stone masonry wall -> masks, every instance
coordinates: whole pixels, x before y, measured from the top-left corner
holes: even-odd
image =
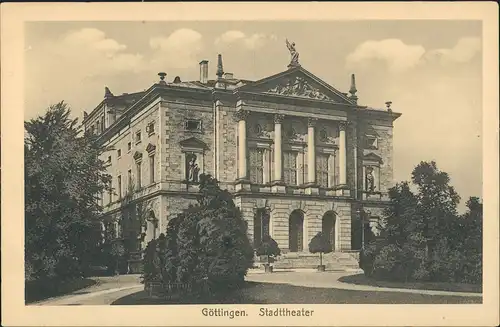
[[[365,143],[365,134],[376,134],[377,140],[377,149],[363,149],[363,156],[372,153],[382,158],[382,161],[380,165],[380,172],[379,176],[380,184],[379,192],[386,193],[393,185],[393,128],[391,123],[387,122],[382,122],[374,120],[367,120],[361,125],[362,129],[360,134],[363,139],[358,143],[363,147]],[[362,183],[360,187],[362,187]]]
[[[207,101],[201,101],[190,103],[186,103],[187,100],[180,100],[177,102],[170,99],[163,99],[162,104],[162,114],[164,121],[162,128],[165,132],[165,137],[162,141],[162,177],[162,181],[175,181],[179,182],[185,180],[185,174],[183,162],[183,153],[179,142],[193,137],[200,141],[204,142],[208,147],[203,154],[203,166],[204,170],[199,173],[208,173],[213,174],[214,159],[213,138],[213,114],[212,103]],[[184,124],[187,119],[199,120],[202,124],[202,132],[185,130]]]
[[[151,185],[150,173],[149,156],[146,150],[148,144],[156,145],[155,162],[155,183],[159,181],[160,177],[161,158],[159,152],[161,141],[159,126],[159,105],[154,103],[137,114],[131,119],[130,125],[125,127],[113,137],[109,141],[106,145],[110,147],[110,150],[101,155],[101,159],[105,161],[111,160],[109,165],[107,171],[112,177],[112,185],[115,190],[111,200],[114,202],[119,201],[118,176],[121,176],[121,191],[122,197],[126,194],[129,188],[128,181],[128,171],[130,170],[132,174],[132,183],[136,187],[137,179],[137,171],[136,162],[133,156],[137,152],[142,154],[141,175],[141,183],[143,187]],[[154,123],[154,133],[147,133],[146,126],[151,123]],[[103,204],[106,206],[110,204],[109,194],[104,194]],[[141,132],[141,141],[138,142],[135,138],[136,132]],[[128,148],[130,142],[131,149]]]
[[[237,179],[237,128],[238,124],[234,118],[235,106],[228,102],[221,102],[218,113],[218,125],[219,159],[218,166],[219,179],[222,188],[227,188],[231,191],[232,187],[231,183]]]
[[[318,232],[322,231],[322,219],[325,213],[333,211],[336,215],[336,241],[335,248],[337,251],[350,250],[351,246],[351,207],[349,202],[340,200],[336,201],[324,199],[299,199],[288,197],[289,198],[267,197],[267,205],[270,209],[270,234],[277,242],[280,248],[285,252],[289,252],[289,222],[290,214],[295,210],[300,210],[304,213],[304,217],[303,234],[304,232],[303,247],[304,251],[308,253],[308,246],[310,241]],[[251,240],[253,240],[253,234],[254,218],[258,208],[263,208],[266,204],[266,199],[251,197],[237,195],[235,201],[241,209],[244,218],[248,224],[248,233]]]

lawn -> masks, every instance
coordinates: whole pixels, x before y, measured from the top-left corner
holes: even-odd
[[[67,294],[96,285],[96,280],[88,278],[77,278],[73,279],[67,280],[50,279],[46,279],[42,281],[25,281],[25,304],[28,304],[50,298]]]
[[[382,281],[367,277],[363,274],[355,274],[357,275],[346,276],[339,278],[340,282],[359,285],[363,285],[380,287],[391,288],[412,289],[427,290],[450,291],[460,292],[481,293],[482,291],[482,285],[480,284],[447,283],[441,282],[411,282],[403,283],[405,282]]]
[[[332,288],[318,288],[276,283],[252,282],[246,281],[243,288],[224,294],[211,294],[203,298],[191,298],[185,297],[180,300],[150,299],[144,291],[141,291],[114,301],[113,305],[149,305],[182,304],[459,304],[482,303],[481,297],[471,297],[428,295],[396,292],[364,291],[344,290]]]

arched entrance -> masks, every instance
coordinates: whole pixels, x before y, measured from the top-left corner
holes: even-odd
[[[294,210],[291,214],[289,218],[289,248],[290,252],[299,252],[303,251],[303,231],[304,215],[301,210]]]
[[[334,212],[328,211],[330,212],[325,213],[322,219],[322,231],[323,235],[327,235],[328,238],[332,246],[332,250],[335,250],[335,235],[336,233],[335,228],[336,220],[336,216]]]
[[[254,247],[257,248],[260,244],[263,238],[270,235],[269,227],[270,223],[270,217],[269,212],[265,209],[258,209],[254,217]]]

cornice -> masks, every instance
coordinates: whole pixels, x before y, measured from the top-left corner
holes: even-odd
[[[338,109],[338,107],[349,108],[355,108],[359,106],[352,104],[348,104],[330,101],[297,97],[286,96],[277,94],[252,92],[248,91],[235,90],[234,95],[237,100],[252,100],[270,102],[300,106],[309,107],[331,109]]]

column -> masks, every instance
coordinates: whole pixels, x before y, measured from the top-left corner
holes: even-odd
[[[308,181],[307,179],[308,184],[316,184],[316,170],[315,139],[315,127],[317,120],[316,118],[309,118],[308,122],[307,151],[308,175]]]
[[[339,122],[339,185],[346,185],[347,183],[347,178],[346,180],[347,173],[346,168],[347,170],[346,163],[346,134],[347,122]]]
[[[270,150],[266,148],[266,149],[263,150],[263,182],[264,184],[269,183],[271,178],[270,177]]]
[[[285,115],[279,114],[274,115],[274,124],[275,122],[274,131],[274,178],[274,182],[282,182],[282,123]]]
[[[247,179],[247,152],[246,129],[246,120],[249,114],[249,112],[245,110],[238,110],[236,113],[236,117],[238,121],[238,179]]]
[[[328,187],[330,187],[330,188],[335,186],[335,153],[331,153],[329,154],[328,165]]]

